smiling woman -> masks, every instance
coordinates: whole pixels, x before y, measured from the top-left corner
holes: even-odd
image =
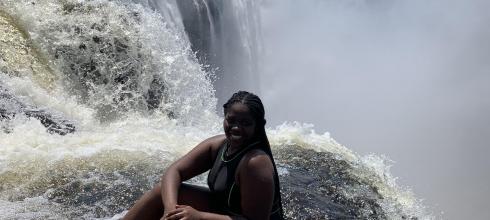
[[[203,141],[187,154],[175,162],[167,169],[160,182],[151,191],[146,193],[126,214],[125,219],[279,219],[283,219],[279,180],[276,168],[265,129],[264,107],[259,97],[249,92],[238,91],[223,105],[225,118],[223,124],[225,134],[212,137]],[[209,170],[208,188],[186,184],[182,182]]]

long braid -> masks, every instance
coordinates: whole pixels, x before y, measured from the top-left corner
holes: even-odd
[[[279,188],[275,190],[275,193],[279,194],[278,196],[280,207],[280,212],[283,217],[282,200],[280,190],[280,186],[278,174],[275,162],[272,153],[269,141],[265,131],[265,126],[266,122],[265,117],[265,109],[262,102],[258,96],[252,93],[245,91],[239,91],[234,93],[230,99],[223,105],[224,115],[226,114],[233,104],[237,103],[241,103],[247,106],[254,119],[256,124],[255,129],[255,135],[254,139],[261,142],[262,150],[267,154],[268,154],[272,161],[274,170],[274,178],[276,183]]]

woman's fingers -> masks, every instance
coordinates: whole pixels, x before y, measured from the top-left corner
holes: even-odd
[[[194,209],[190,206],[184,205],[176,205],[175,207],[176,209],[171,211],[165,216],[165,220],[183,220],[198,219],[199,217],[199,211],[198,211]]]
[[[185,205],[176,205],[174,210],[173,210],[169,212],[168,212],[167,216],[170,216],[177,213],[184,211],[186,207],[189,207]]]
[[[168,216],[164,219],[167,220],[179,220],[183,218],[184,217],[180,215],[183,215],[180,213],[176,213],[178,214],[175,214],[171,216]]]
[[[178,203],[175,207],[176,209],[180,208],[183,209],[189,206],[185,205],[178,205]]]
[[[168,220],[175,219],[180,219],[181,215],[184,210],[183,208],[179,208],[174,210],[173,210],[169,212],[168,213],[165,217],[165,219],[170,219]]]

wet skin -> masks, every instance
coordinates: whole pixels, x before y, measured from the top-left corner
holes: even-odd
[[[238,151],[243,147],[249,144],[254,135],[255,131],[255,123],[254,119],[250,113],[249,108],[245,105],[241,103],[234,103],[230,108],[226,114],[223,123],[225,134],[230,143],[230,148],[228,154],[232,154]]]

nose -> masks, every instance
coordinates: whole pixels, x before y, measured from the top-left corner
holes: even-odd
[[[232,127],[230,128],[236,130],[240,129],[241,125],[240,127],[239,123],[235,123],[230,125]]]

